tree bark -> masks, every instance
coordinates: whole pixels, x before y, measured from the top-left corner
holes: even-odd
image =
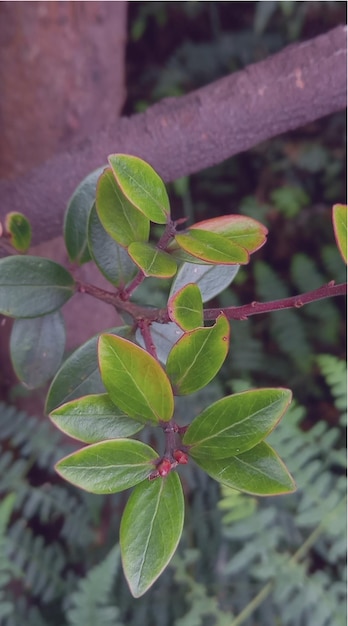
[[[306,42],[290,46],[277,54],[180,98],[166,99],[151,107],[144,113],[120,119],[103,131],[91,135],[82,144],[55,156],[20,179],[0,183],[1,204],[0,219],[10,210],[21,210],[32,220],[35,242],[49,239],[61,232],[63,213],[68,199],[76,186],[87,173],[106,162],[108,154],[118,152],[134,154],[147,160],[167,182],[213,165],[242,151],[247,150],[261,142],[344,108],[346,104],[346,27],[340,26],[323,35]]]

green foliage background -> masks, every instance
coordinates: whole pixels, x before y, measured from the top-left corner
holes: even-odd
[[[223,490],[200,471],[188,466],[182,472],[188,503],[183,539],[170,567],[142,599],[132,599],[120,570],[117,541],[120,512],[125,504],[122,494],[105,498],[86,494],[62,482],[53,471],[54,462],[73,449],[50,425],[4,404],[0,405],[0,622],[7,626],[121,625],[196,626],[250,625],[333,626],[345,624],[345,420],[346,400],[344,303],[339,299],[233,323],[230,353],[219,380],[178,404],[187,419],[227,392],[268,385],[284,385],[293,389],[297,403],[272,435],[272,441],[296,479],[299,491],[287,497],[257,499]],[[345,281],[345,268],[334,243],[330,210],[332,203],[344,201],[345,115],[337,114],[259,146],[216,167],[173,183],[168,189],[176,217],[186,215],[190,222],[237,211],[263,221],[270,230],[268,244],[256,254],[250,265],[239,272],[231,288],[220,297],[219,305],[243,304],[256,299],[272,300],[312,289],[330,280]],[[319,34],[344,21],[344,3],[334,2],[182,2],[134,2],[129,5],[128,92],[125,114],[139,111],[163,97],[180,95],[265,57],[292,42]],[[149,279],[141,287],[137,297],[154,305],[165,304],[167,289]]]

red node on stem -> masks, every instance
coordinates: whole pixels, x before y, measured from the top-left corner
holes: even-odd
[[[178,449],[174,451],[173,456],[176,461],[180,464],[187,464],[189,459],[187,454],[181,450]]]
[[[170,460],[165,458],[165,459],[162,460],[157,467],[157,470],[160,476],[164,477],[168,475],[171,470],[172,466]]]

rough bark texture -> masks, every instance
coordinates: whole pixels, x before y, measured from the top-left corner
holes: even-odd
[[[8,210],[23,210],[32,220],[36,241],[48,239],[58,234],[62,225],[62,216],[67,200],[78,182],[90,171],[105,162],[107,155],[113,152],[132,153],[148,160],[166,181],[206,168],[272,137],[344,108],[346,104],[346,28],[341,26],[315,39],[288,47],[278,54],[215,82],[186,96],[164,100],[141,114],[119,120],[101,132],[93,134],[81,145],[54,157],[19,180],[0,183],[1,202],[0,220]]]

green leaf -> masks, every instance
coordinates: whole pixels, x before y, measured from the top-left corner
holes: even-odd
[[[47,395],[46,401],[45,412],[48,414],[60,405],[77,398],[90,394],[96,394],[106,392],[100,376],[97,354],[97,345],[99,334],[90,339],[71,354],[65,361],[52,382]],[[127,326],[111,329],[109,332],[124,336],[131,336],[131,328]]]
[[[184,286],[190,283],[197,284],[201,292],[203,302],[206,302],[213,298],[227,288],[236,275],[239,269],[239,265],[206,265],[191,263],[183,263],[176,276],[172,284],[170,292],[170,298]]]
[[[10,342],[10,350],[12,363],[17,377],[29,388],[33,389],[41,386],[54,376],[61,363],[64,354],[65,340],[65,328],[62,313],[59,311],[52,314],[31,319],[19,319],[14,322],[11,333]]]
[[[129,488],[146,479],[154,469],[154,462],[158,457],[157,453],[150,447],[139,441],[126,439],[117,439],[94,444],[86,447],[64,458],[56,464],[55,469],[67,481],[89,492],[97,494],[107,494],[116,493]]]
[[[199,287],[195,284],[188,284],[173,295],[168,302],[168,314],[172,321],[177,323],[184,331],[192,330],[200,326],[203,326],[203,306],[201,294]]]
[[[125,247],[134,241],[147,241],[149,236],[150,222],[144,215],[133,206],[125,196],[114,177],[112,171],[108,167],[100,177],[97,188],[96,205],[98,215],[101,222],[106,231],[116,242]]]
[[[135,275],[139,271],[129,256],[128,252],[113,239],[109,235],[102,226],[94,204],[90,213],[88,224],[88,243],[91,256],[99,269],[109,282],[120,288],[124,287]]]
[[[98,350],[99,366],[103,382],[113,402],[128,415],[137,419],[141,416],[143,421],[169,421],[173,415],[174,407],[174,398],[169,380],[159,363],[146,351],[125,339],[104,333],[99,339]]]
[[[229,240],[245,249],[250,253],[254,252],[264,245],[268,231],[264,225],[252,218],[242,215],[225,215],[197,223],[190,227],[190,230],[198,229],[207,231],[221,235]]]
[[[153,584],[164,570],[175,552],[182,533],[184,517],[184,501],[182,488],[179,477],[175,472],[171,472],[168,476],[139,484],[134,490],[129,499],[122,517],[120,529],[120,541],[123,569],[131,591],[132,595],[137,598],[143,595]]]
[[[198,465],[213,478],[219,482],[235,489],[255,495],[264,496],[278,495],[292,492],[297,488],[286,467],[274,450],[265,442],[261,442],[251,449],[237,456],[221,459],[212,459],[204,456],[204,458],[195,460]]]
[[[87,443],[94,443],[110,439],[115,439],[129,437],[142,429],[143,425],[127,416],[120,410],[115,405],[110,399],[108,394],[92,394],[67,403],[52,411],[49,417],[56,426],[65,433],[74,438]]]
[[[128,251],[130,256],[146,276],[152,276],[160,278],[168,278],[173,276],[177,270],[177,264],[174,258],[167,253],[150,243],[135,242],[129,245]]]
[[[347,205],[337,204],[333,206],[333,223],[335,236],[337,245],[340,252],[344,260],[347,264]]]
[[[178,395],[184,395],[198,390],[205,386],[217,373],[221,367],[226,357],[229,346],[230,326],[225,316],[222,313],[217,319],[215,325],[211,327],[197,329],[184,334],[181,338],[173,347],[169,354],[166,367],[167,373]]]
[[[241,454],[255,446],[268,436],[278,423],[290,404],[292,395],[289,389],[259,389],[236,394],[224,398],[211,405],[195,418],[188,428],[183,438],[183,444],[190,446],[190,453],[193,458],[202,459],[206,457],[214,459],[221,459]]]
[[[11,245],[19,252],[24,253],[29,249],[31,241],[31,225],[29,221],[22,213],[16,212],[9,212],[5,218],[5,230],[9,236]]]
[[[175,235],[175,243],[186,252],[193,256],[206,262],[226,265],[235,264],[245,264],[249,262],[249,255],[246,249],[232,242],[228,239],[218,234],[204,230],[192,229],[183,234]]]
[[[87,227],[89,214],[95,200],[97,183],[98,179],[105,169],[105,165],[89,174],[80,184],[75,190],[68,203],[64,220],[64,238],[70,261],[82,264],[90,260],[90,257],[87,240]]]
[[[64,267],[50,260],[32,256],[9,256],[0,260],[0,313],[15,318],[30,318],[48,314],[58,309],[74,294],[75,284],[72,276]]]
[[[165,186],[161,178],[150,165],[138,157],[121,154],[109,155],[108,159],[114,175],[123,192],[130,202],[150,220],[155,223],[166,224],[170,210],[169,201]]]

